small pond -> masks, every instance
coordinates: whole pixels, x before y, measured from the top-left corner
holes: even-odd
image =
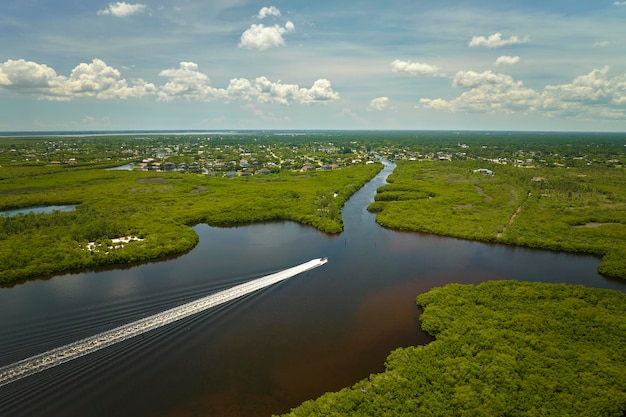
[[[71,211],[76,209],[77,205],[50,205],[48,206],[33,206],[17,209],[6,210],[0,211],[0,216],[9,217],[15,216],[21,214],[36,213],[34,214],[47,213],[51,213],[57,211],[63,211],[61,212]]]

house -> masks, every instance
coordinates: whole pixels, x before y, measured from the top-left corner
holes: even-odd
[[[493,176],[494,174],[494,172],[488,169],[480,168],[482,169],[479,169],[473,170],[473,173],[479,173],[488,176]]]

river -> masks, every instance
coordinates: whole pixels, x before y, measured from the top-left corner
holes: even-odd
[[[58,276],[45,280],[32,280],[0,288],[0,366],[121,325],[229,287],[316,258],[328,256],[328,264],[241,299],[182,320],[0,388],[0,416],[264,416],[285,412],[303,401],[352,384],[374,372],[382,371],[385,358],[396,347],[429,342],[429,337],[420,331],[415,296],[433,287],[453,282],[476,283],[493,279],[511,279],[580,284],[626,291],[626,282],[607,280],[596,273],[598,258],[473,242],[414,233],[391,231],[378,226],[366,208],[394,166],[388,163],[384,170],[350,199],[343,210],[345,232],[334,237],[288,221],[229,228],[195,226],[201,242],[189,253],[174,259],[121,269]]]

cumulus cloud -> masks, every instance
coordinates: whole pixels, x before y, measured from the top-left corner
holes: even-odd
[[[295,32],[295,26],[293,22],[287,21],[284,26],[277,24],[271,26],[262,24],[252,24],[241,36],[238,47],[252,50],[263,51],[272,48],[277,48],[285,46],[285,40],[283,36],[286,34]],[[280,10],[274,6],[270,6],[261,8],[257,16],[258,19],[264,19],[270,16],[281,16]]]
[[[543,96],[545,104],[551,107],[556,103],[563,108],[570,107],[570,103],[585,103],[589,104],[598,103],[621,103],[626,95],[626,76],[618,77],[612,79],[608,78],[609,67],[605,66],[602,68],[593,70],[588,74],[575,78],[572,83],[552,86],[547,86],[544,90]]]
[[[22,91],[40,91],[48,89],[56,88],[64,82],[64,78],[57,75],[56,71],[46,65],[20,59],[21,60],[9,60],[0,65],[0,85],[4,88],[19,89]]]
[[[258,19],[263,19],[269,16],[281,16],[281,13],[279,9],[274,6],[269,6],[271,7],[265,7],[261,8],[258,14]]]
[[[535,108],[538,96],[534,90],[525,88],[522,82],[513,80],[509,75],[494,73],[490,71],[479,73],[472,71],[459,71],[453,79],[452,86],[469,89],[460,96],[453,100],[435,99],[421,99],[420,102],[426,107],[440,110],[481,112],[500,111],[508,112],[523,109]]]
[[[219,95],[217,90],[208,85],[210,81],[208,76],[198,71],[198,64],[191,62],[180,62],[179,68],[163,70],[158,75],[162,77],[169,78],[169,81],[161,87],[158,93],[159,100],[164,101],[169,101],[179,97],[187,99],[206,99]]]
[[[465,88],[474,88],[486,85],[512,85],[514,82],[511,76],[504,74],[497,74],[490,71],[486,71],[479,73],[472,71],[459,71],[453,79],[453,86],[457,87],[458,86]]]
[[[305,88],[295,84],[283,84],[279,81],[274,83],[265,77],[259,77],[253,80],[241,79],[233,79],[225,91],[227,97],[232,99],[236,98],[264,103],[277,103],[287,105],[293,102],[303,104],[338,100],[339,94],[333,91],[330,81],[323,79],[315,81],[311,88]]]
[[[381,97],[371,100],[368,106],[368,111],[374,110],[381,111],[387,107],[389,103],[389,98],[387,97]]]
[[[73,69],[69,77],[58,75],[55,70],[46,65],[21,59],[19,60],[10,60],[0,65],[0,88],[10,90],[23,94],[33,94],[42,99],[65,101],[82,97],[94,97],[98,99],[124,99],[141,97],[155,93],[157,87],[140,79],[134,81],[132,86],[122,78],[120,72],[99,59],[95,59],[90,63],[81,63]]]
[[[326,79],[317,79],[311,87],[302,87],[296,84],[285,84],[280,81],[274,82],[265,77],[261,77],[251,80],[243,78],[232,78],[226,88],[218,88],[211,86],[209,77],[200,71],[198,64],[191,62],[180,62],[178,67],[162,70],[158,75],[168,80],[159,87],[140,79],[129,82],[121,76],[120,71],[108,65],[100,59],[95,59],[90,63],[81,63],[74,68],[69,76],[60,75],[53,69],[46,65],[21,59],[8,61],[0,64],[0,90],[12,91],[17,94],[34,95],[41,99],[60,101],[67,101],[78,98],[90,97],[103,100],[139,98],[150,95],[156,95],[158,101],[171,101],[177,99],[206,101],[220,99],[227,102],[236,100],[260,103],[276,103],[285,105],[323,103],[337,100],[341,97],[333,89],[330,81]]]
[[[520,58],[519,56],[501,56],[496,59],[495,65],[513,65],[519,63],[521,59]]]
[[[516,35],[514,35],[507,39],[503,39],[501,33],[496,33],[487,37],[483,36],[474,36],[469,43],[469,47],[478,47],[497,48],[513,44],[519,44],[528,42],[529,38],[527,37],[521,38]]]
[[[295,31],[295,25],[289,20],[285,25],[285,27],[281,27],[280,25],[266,26],[262,24],[254,24],[241,35],[241,39],[239,45],[240,48],[244,48],[252,50],[263,51],[271,48],[275,48],[285,46],[285,42],[283,35],[287,33],[291,33]]]
[[[304,89],[304,102],[312,103],[321,102],[328,102],[340,99],[340,96],[337,92],[333,91],[332,86],[330,81],[326,79],[317,79],[313,84],[313,86],[309,89]]]
[[[439,68],[433,65],[417,62],[407,61],[395,60],[391,63],[392,71],[395,72],[405,72],[409,73],[413,75],[429,75],[434,76],[439,75]]]
[[[453,79],[452,85],[467,90],[452,100],[423,98],[419,101],[424,107],[438,110],[480,112],[542,112],[547,115],[574,116],[582,114],[598,118],[626,118],[626,74],[609,78],[609,67],[605,66],[578,77],[570,83],[546,86],[543,90],[536,90],[525,87],[521,81],[514,80],[511,76],[487,71],[480,73],[469,71],[459,71]]]
[[[144,4],[131,4],[123,2],[118,2],[114,3],[110,3],[106,9],[100,10],[96,13],[99,15],[112,15],[118,17],[126,17],[143,12],[147,6]]]
[[[547,113],[567,116],[590,115],[600,118],[613,119],[624,119],[626,115],[626,74],[614,77],[609,77],[609,67],[605,66],[601,69],[596,69],[585,75],[577,77],[572,83],[552,86],[547,86],[542,93],[542,107]]]
[[[161,71],[159,75],[171,79],[160,90],[158,94],[160,101],[168,101],[178,98],[202,100],[222,99],[226,101],[240,100],[261,103],[275,103],[287,105],[292,103],[307,104],[333,101],[340,98],[339,94],[333,90],[330,81],[323,79],[316,80],[310,88],[301,87],[296,84],[284,84],[280,81],[274,83],[265,77],[259,77],[253,80],[242,78],[235,78],[230,80],[229,85],[225,88],[215,88],[209,85],[209,77],[198,71],[198,65],[191,62],[181,62],[179,68]]]
[[[431,109],[440,110],[447,110],[454,111],[454,105],[450,102],[440,98],[434,99],[423,98],[419,100],[424,106]]]

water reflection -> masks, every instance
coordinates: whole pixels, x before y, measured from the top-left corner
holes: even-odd
[[[52,205],[48,206],[34,206],[17,209],[6,210],[0,211],[0,216],[10,217],[15,216],[19,214],[27,214],[31,213],[38,214],[43,213],[48,214],[57,211],[63,212],[76,210],[77,205]]]

